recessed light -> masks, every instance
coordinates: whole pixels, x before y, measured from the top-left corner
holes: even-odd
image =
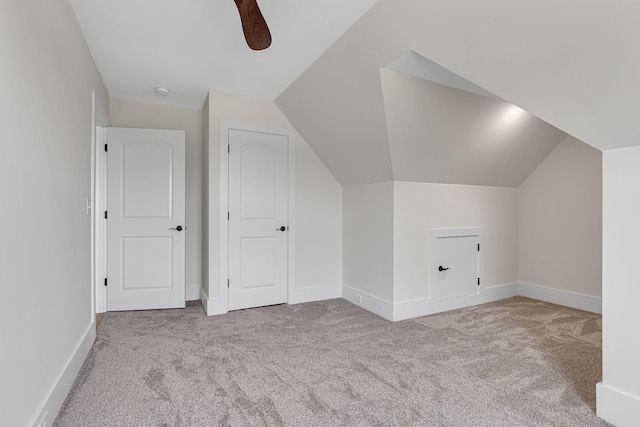
[[[170,91],[167,88],[163,87],[156,87],[155,90],[155,92],[157,95],[164,96],[168,95]]]

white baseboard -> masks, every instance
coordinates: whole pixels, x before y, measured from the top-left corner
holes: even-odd
[[[399,321],[427,315],[486,303],[508,298],[513,297],[518,295],[518,283],[514,283],[492,287],[485,288],[482,294],[459,298],[437,301],[427,298],[396,303],[391,303],[365,292],[358,290],[347,285],[343,285],[342,290],[342,297],[351,302],[388,320],[395,321]]]
[[[219,315],[228,313],[228,305],[219,298],[209,298],[203,287],[200,287],[200,299],[207,316]]]
[[[517,296],[522,296],[601,314],[601,298],[524,283],[512,283],[484,288],[480,294],[438,301],[428,298],[392,303],[370,294],[345,284],[328,285],[304,288],[296,288],[289,299],[289,304],[294,304],[338,298],[343,298],[388,320],[399,321],[437,313],[496,301]],[[209,298],[203,288],[198,287],[201,301],[208,316],[228,313],[228,305],[219,298]]]
[[[200,299],[201,291],[200,292],[201,286],[198,284],[192,284],[190,285],[186,285],[186,295],[185,300],[188,301],[195,301]]]
[[[342,287],[342,298],[375,314],[389,320],[393,320],[393,312],[394,308],[392,303],[362,291],[343,284]]]
[[[342,285],[342,297],[347,300],[388,320],[399,321],[437,313],[496,301],[517,296],[522,296],[600,314],[602,310],[602,298],[523,283],[512,283],[484,288],[480,294],[469,296],[438,301],[428,298],[392,303],[346,285]]]
[[[623,392],[610,387],[602,383],[596,384],[596,415],[609,423],[619,427],[636,427],[640,425],[640,398]]]
[[[339,298],[342,298],[342,284],[335,284],[333,285],[325,285],[301,288],[295,288],[290,295],[288,304],[295,304]]]
[[[483,304],[517,296],[522,296],[600,314],[602,313],[602,298],[533,285],[528,283],[510,283],[506,284],[484,288],[480,294],[438,301],[426,298],[409,301],[404,301],[393,304],[367,293],[342,284],[342,297],[347,300],[388,320],[399,321],[441,312]]]
[[[599,314],[602,314],[602,298],[582,294],[561,290],[525,283],[519,283],[519,295],[522,296],[574,308]]]
[[[393,304],[393,320],[398,321],[405,320],[417,317],[478,305],[513,297],[518,295],[518,283],[512,283],[503,285],[484,288],[480,294],[437,301],[430,298],[401,302]]]
[[[42,425],[51,426],[56,418],[83,364],[87,357],[96,338],[96,326],[94,321],[88,327],[80,340],[74,349],[69,359],[57,377],[40,406],[38,411],[32,418],[28,424],[37,427]]]
[[[204,310],[207,315],[209,315],[208,312],[208,300],[209,300],[208,296],[203,287],[201,287],[200,290],[200,300]]]
[[[437,301],[427,298],[397,303],[394,304],[362,291],[358,290],[347,285],[343,285],[342,290],[342,297],[351,302],[388,320],[395,321],[399,321],[427,315],[471,306],[491,302],[516,296],[518,295],[518,284],[514,283],[489,288],[485,288],[482,294],[459,298]]]
[[[337,284],[302,288],[296,288],[288,303],[293,304],[339,298],[342,296],[342,284]],[[207,315],[210,316],[224,314],[228,312],[228,304],[219,298],[209,298],[203,287],[199,287],[199,298]]]

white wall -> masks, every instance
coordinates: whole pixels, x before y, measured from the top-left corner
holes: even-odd
[[[518,192],[518,274],[520,282],[599,297],[602,293],[602,153],[572,137],[567,137],[561,143],[520,186]]]
[[[156,129],[174,129],[186,131],[186,277],[186,285],[201,285],[201,267],[202,183],[202,111],[198,109],[163,105],[120,98],[112,98],[110,104],[110,115],[112,126],[120,127]]]
[[[517,282],[517,229],[516,224],[517,192],[516,188],[403,182],[394,182],[394,213],[393,217],[394,231],[394,276],[393,303],[428,298],[430,285],[429,260],[430,229],[437,228],[483,227],[483,247],[485,263],[484,273],[485,287],[489,287]]]
[[[335,179],[298,133],[296,137],[296,255],[296,288],[342,283],[342,187]]]
[[[640,352],[640,336],[636,328],[640,323],[640,311],[637,306],[640,299],[640,287],[638,271],[640,255],[640,147],[629,148],[603,152],[603,280],[602,284],[603,296],[603,385],[631,395],[640,399],[640,367],[638,363]],[[627,425],[636,425],[640,414],[640,401],[636,400],[635,422]]]
[[[83,38],[68,1],[27,0],[0,2],[0,114],[3,118],[0,136],[0,246],[0,425],[23,426],[32,424],[76,348],[93,327],[90,267],[90,218],[85,211],[85,199],[90,197],[91,90],[95,89],[104,106],[108,107],[109,97]]]
[[[393,303],[393,266],[394,248],[393,244],[394,200],[394,182],[384,182],[380,183],[343,187],[343,280],[344,284],[388,302]]]
[[[295,255],[296,287],[301,288],[320,285],[341,284],[342,272],[342,188],[331,174],[310,149],[300,135],[296,133],[296,250]],[[219,92],[211,91],[209,95],[209,138],[207,162],[208,180],[208,219],[209,223],[208,238],[209,266],[207,291],[209,298],[217,298],[219,294],[219,205],[220,123],[221,119],[288,128],[293,127],[273,102],[248,98]]]

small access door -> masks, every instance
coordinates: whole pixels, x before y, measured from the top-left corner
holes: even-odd
[[[229,213],[228,217],[229,247],[229,289],[228,298],[230,310],[278,304],[287,302],[288,272],[288,144],[289,138],[285,135],[237,129],[229,129]]]
[[[432,255],[435,262],[431,262],[432,274],[432,297],[436,300],[441,300],[478,294],[480,290],[481,267],[480,258],[480,233],[475,229],[468,231],[454,229],[450,230],[432,230]]]
[[[172,308],[183,308],[185,304],[185,131],[114,128],[108,128],[108,266],[107,289],[108,311]]]

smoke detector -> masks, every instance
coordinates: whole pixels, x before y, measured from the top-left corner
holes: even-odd
[[[155,90],[155,92],[157,95],[164,96],[168,95],[170,91],[167,88],[163,87],[156,87]]]

